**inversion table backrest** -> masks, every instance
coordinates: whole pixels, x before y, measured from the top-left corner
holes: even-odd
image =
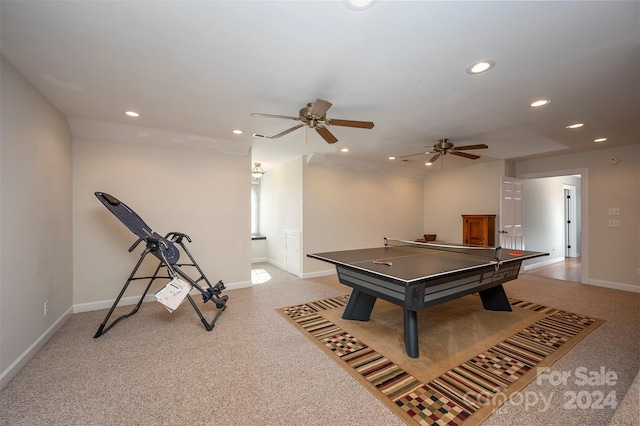
[[[173,242],[152,231],[151,227],[145,223],[141,217],[125,204],[112,195],[101,192],[95,192],[96,197],[132,232],[141,240],[147,241],[150,237],[158,240],[158,243],[163,245],[162,249],[167,261],[171,264],[175,264],[179,258],[179,250],[174,246]]]

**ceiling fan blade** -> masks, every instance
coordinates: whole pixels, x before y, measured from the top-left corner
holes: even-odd
[[[249,115],[253,116],[264,117],[273,118],[290,119],[295,120],[299,120],[299,117],[288,116],[280,115],[269,114],[257,113],[252,113]]]
[[[324,116],[328,110],[332,105],[331,103],[325,100],[320,99],[316,99],[316,100],[313,104],[310,114],[316,117],[320,118]]]
[[[304,126],[306,124],[299,124],[284,131],[276,135],[269,137],[272,139],[278,138],[283,136],[296,130]]]
[[[465,146],[455,147],[454,148],[456,151],[463,150],[484,149],[488,148],[488,146],[484,144],[479,144],[475,145],[469,145]]]
[[[480,156],[463,152],[452,151],[454,152],[450,152],[450,154],[463,157],[474,160],[480,158]]]
[[[402,159],[400,158],[405,158],[420,155],[426,155],[432,153],[429,151],[425,151],[427,152],[421,152],[419,153],[406,155],[397,157],[397,158]]]
[[[364,121],[347,120],[337,119],[331,119],[327,120],[327,124],[333,125],[350,127],[359,128],[370,129],[374,127],[374,122]]]
[[[428,162],[430,163],[434,163],[442,154],[440,153],[438,153],[432,157]]]
[[[332,144],[337,142],[338,140],[326,127],[322,126],[317,126],[319,127],[315,127],[315,128],[317,132],[327,143]]]

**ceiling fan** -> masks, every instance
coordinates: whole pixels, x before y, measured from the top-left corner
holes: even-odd
[[[430,159],[428,163],[433,163],[441,156],[448,154],[454,155],[474,160],[480,158],[480,156],[460,151],[462,151],[488,148],[488,146],[484,144],[469,145],[456,147],[448,139],[444,138],[437,142],[431,150],[424,152],[402,156],[397,158],[406,158],[419,155],[422,155],[435,153],[435,155]]]
[[[368,129],[374,128],[374,123],[367,121],[360,121],[337,119],[330,119],[326,117],[326,113],[332,105],[329,101],[319,99],[309,103],[303,108],[299,110],[299,117],[257,113],[251,113],[250,116],[289,119],[303,122],[299,124],[273,136],[267,136],[256,134],[254,136],[262,137],[272,139],[278,138],[296,130],[306,125],[310,128],[314,129],[327,143],[332,144],[339,140],[324,126],[332,125]]]

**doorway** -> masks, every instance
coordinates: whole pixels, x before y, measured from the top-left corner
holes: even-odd
[[[588,209],[588,172],[585,168],[561,172],[553,172],[520,176],[523,180],[523,190],[527,195],[523,208],[527,231],[525,235],[527,242],[527,249],[548,252],[550,257],[545,261],[542,257],[540,266],[527,268],[525,273],[579,282],[588,283]]]

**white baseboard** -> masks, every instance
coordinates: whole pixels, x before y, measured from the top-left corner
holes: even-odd
[[[225,286],[226,290],[233,290],[237,289],[251,287],[253,283],[249,280],[250,281],[239,282],[228,284],[225,283]]]
[[[252,265],[254,263],[259,263],[268,262],[268,259],[264,257],[259,257],[261,258],[252,258],[251,261]]]
[[[305,279],[315,278],[332,275],[336,275],[337,273],[335,268],[333,269],[315,272],[307,273],[302,275],[302,278]]]
[[[39,351],[47,342],[70,317],[72,313],[73,307],[71,307],[66,311],[57,320],[8,367],[0,374],[0,390],[4,388],[15,376]]]
[[[612,282],[597,280],[590,279],[588,282],[589,285],[591,285],[608,288],[636,293],[640,293],[640,286]]]
[[[116,299],[110,299],[112,300],[107,300],[77,304],[73,306],[73,313],[78,313],[94,311],[104,309],[110,309]],[[118,306],[124,306],[133,305],[138,303],[140,296],[132,296],[128,297],[123,297],[119,302]],[[144,303],[151,301],[155,301],[157,299],[151,294],[147,294],[143,302]]]
[[[279,263],[271,259],[266,259],[266,262],[285,271],[286,271],[286,265]]]
[[[527,265],[524,266],[524,270],[526,271],[544,266],[545,266],[560,262],[565,261],[565,257],[560,257],[558,258],[553,258],[548,260],[540,261]]]
[[[114,299],[78,304],[73,306],[73,313],[87,312],[104,309],[110,309],[116,299]],[[225,291],[249,287],[252,285],[251,281],[246,281],[242,282],[238,282],[229,284],[225,284]],[[118,303],[119,307],[123,306],[134,305],[139,301],[140,295],[136,296],[124,297]],[[153,294],[147,294],[144,299],[143,303],[152,302],[157,300]],[[200,292],[194,289],[189,293],[193,296],[200,296]]]

